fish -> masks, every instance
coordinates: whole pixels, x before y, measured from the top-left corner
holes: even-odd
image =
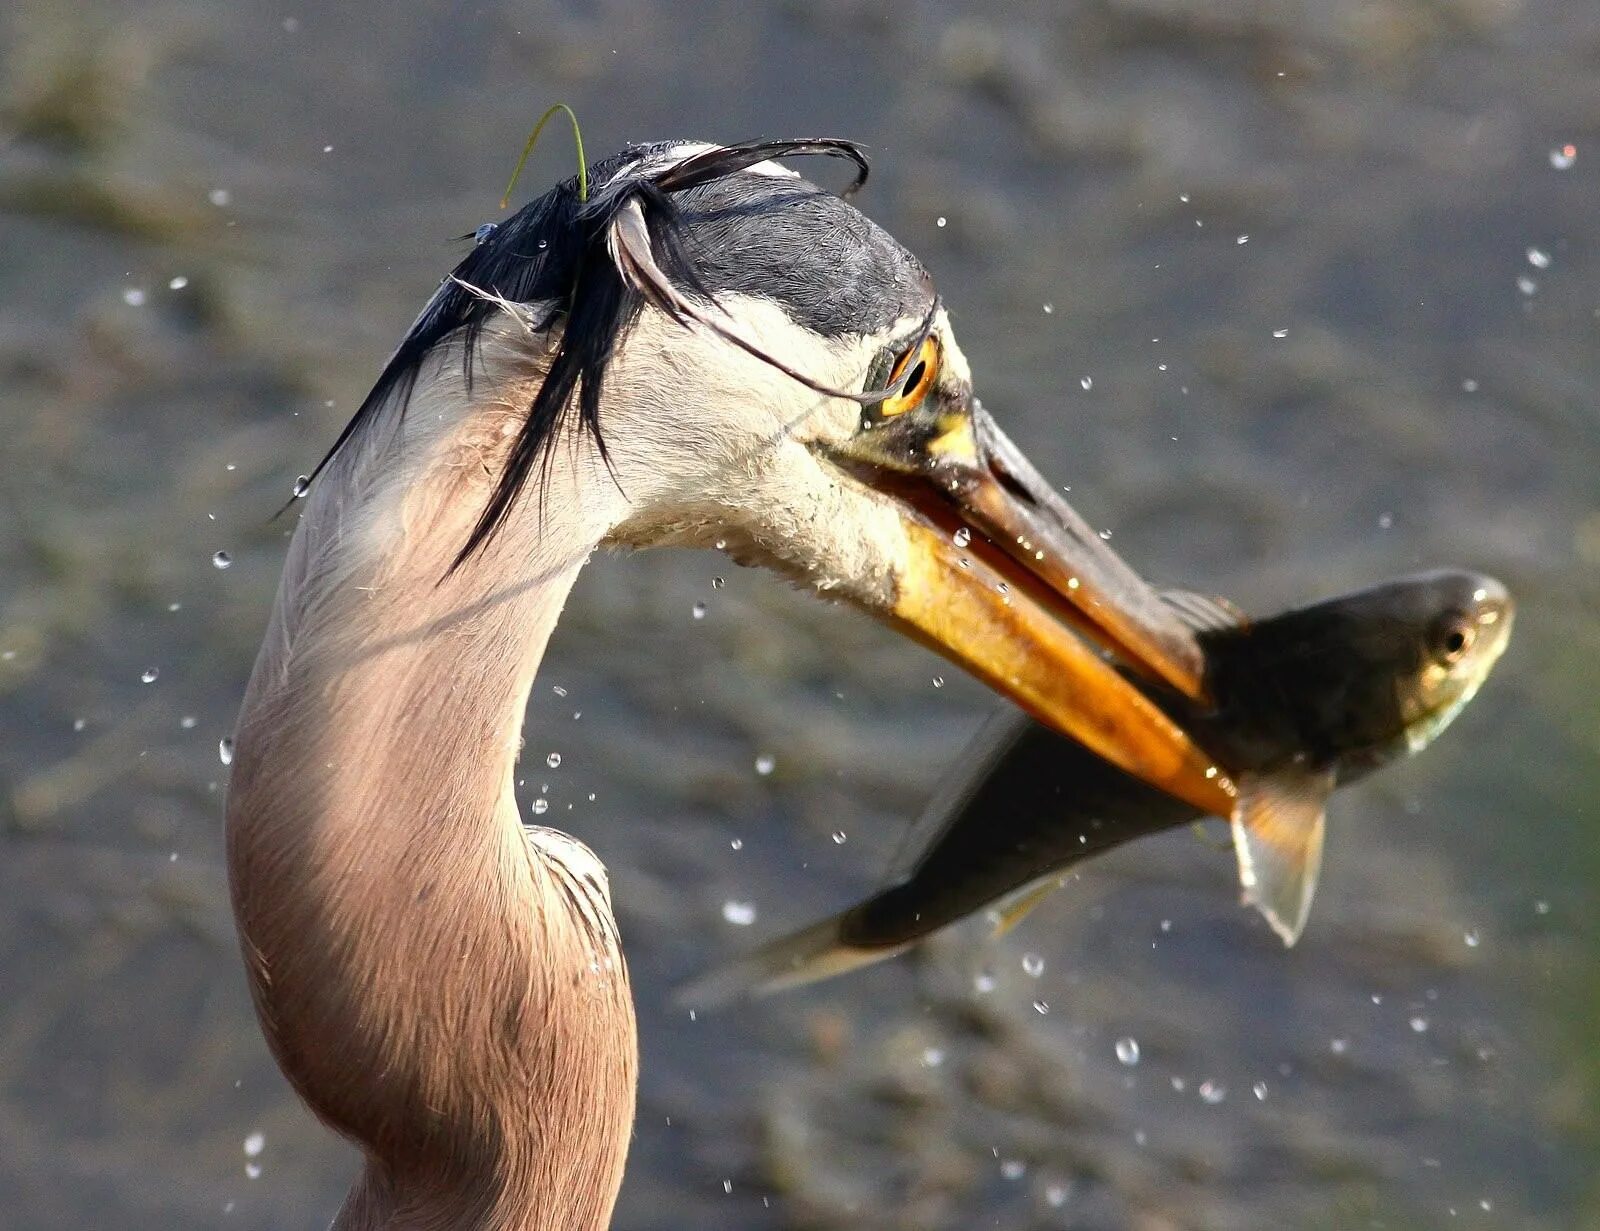
[[[1227,601],[1179,591],[1163,596],[1193,629],[1205,654],[1208,704],[1200,705],[1146,680],[1137,683],[1212,757],[1237,787],[1231,827],[1243,902],[1257,909],[1287,946],[1304,930],[1320,870],[1327,800],[1335,789],[1427,747],[1474,697],[1508,644],[1515,610],[1510,592],[1493,578],[1460,569],[1417,573],[1252,622]],[[997,904],[998,931],[1008,931],[1080,863],[1128,841],[1202,819],[1195,807],[1138,780],[1018,711],[994,717],[951,769],[929,806],[909,830],[889,886],[828,919],[776,940],[686,985],[678,999],[705,1006],[828,978],[898,954],[950,924]]]

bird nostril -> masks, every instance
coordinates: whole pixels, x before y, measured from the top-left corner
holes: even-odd
[[[1030,508],[1038,508],[1038,502],[1025,486],[997,461],[991,460],[990,469],[995,479],[1007,494]]]

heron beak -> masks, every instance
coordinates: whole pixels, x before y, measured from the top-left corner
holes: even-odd
[[[1164,712],[1107,660],[1104,650],[1131,669],[1194,699],[1204,699],[1204,657],[1192,633],[1031,465],[974,400],[960,406],[886,421],[854,437],[839,459],[860,479],[897,501],[910,548],[890,609],[879,613],[902,631],[950,658],[1039,719],[1135,776],[1210,813],[1230,815],[1234,788],[1213,761]]]

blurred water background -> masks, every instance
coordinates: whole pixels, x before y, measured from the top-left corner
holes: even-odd
[[[261,1046],[237,965],[220,862],[221,740],[255,654],[288,529],[267,519],[355,407],[389,348],[495,202],[531,118],[556,97],[575,105],[594,155],[634,139],[844,134],[870,143],[876,169],[862,203],[935,271],[987,405],[1139,569],[1265,611],[1435,563],[1479,567],[1506,579],[1522,603],[1516,640],[1484,694],[1432,750],[1337,799],[1321,891],[1306,939],[1290,954],[1237,902],[1230,857],[1181,831],[1100,860],[1001,942],[976,925],[864,975],[696,1021],[670,1004],[670,987],[707,963],[843,904],[876,882],[908,820],[993,703],[978,687],[884,631],[709,554],[599,560],[579,584],[535,690],[524,802],[589,841],[609,864],[642,1015],[645,1078],[618,1228],[1600,1228],[1600,838],[1600,245],[1600,7],[1554,0],[788,0],[784,3],[348,3],[14,0],[0,15],[0,1226],[22,1229],[324,1226],[356,1160],[296,1104]],[[529,195],[572,168],[565,133],[552,133],[523,183]]]

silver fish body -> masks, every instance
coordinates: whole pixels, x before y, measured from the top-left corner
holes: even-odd
[[[1515,606],[1502,584],[1478,574],[1451,570],[1414,575],[1250,623],[1212,600],[1176,595],[1173,604],[1200,628],[1211,706],[1202,708],[1157,685],[1140,685],[1236,783],[1240,800],[1231,819],[1245,900],[1259,907],[1288,944],[1303,927],[1320,864],[1324,801],[1333,788],[1427,746],[1474,696],[1508,641]],[[1201,819],[1195,807],[1141,782],[1023,715],[1007,712],[994,718],[959,760],[909,833],[892,884],[838,915],[778,940],[685,988],[685,1001],[706,1003],[824,978],[892,955],[950,924],[1011,897],[1008,927],[1078,862],[1137,838]]]

